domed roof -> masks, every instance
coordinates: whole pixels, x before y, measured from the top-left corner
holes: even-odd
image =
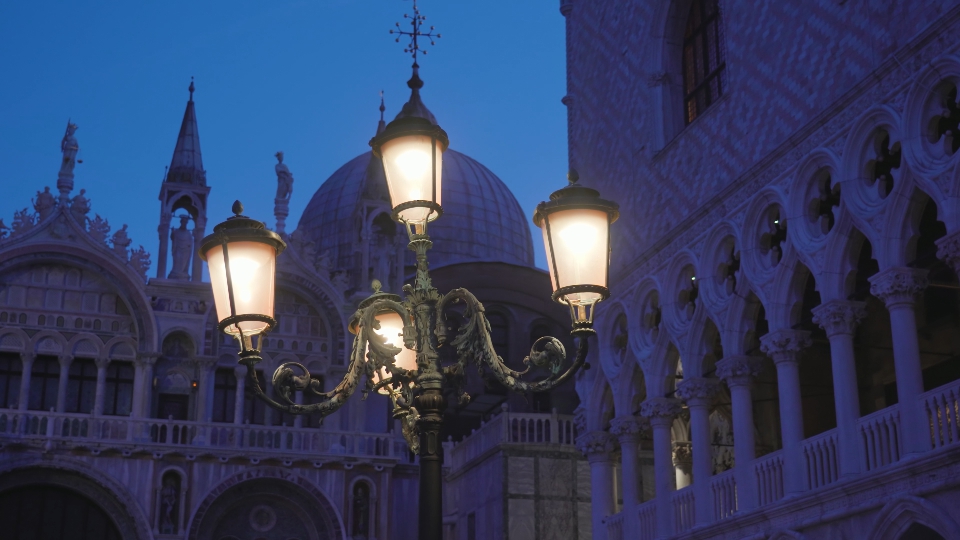
[[[515,197],[499,178],[479,162],[461,153],[448,149],[443,155],[442,189],[441,200],[444,214],[427,227],[434,245],[429,253],[431,268],[473,261],[494,261],[529,266],[534,264],[531,236],[528,221]],[[369,151],[351,160],[331,175],[316,192],[303,212],[297,229],[315,244],[319,253],[328,253],[337,267],[348,268],[354,265],[354,247],[359,243],[361,218],[364,202],[381,201],[389,213],[389,197],[381,160]]]

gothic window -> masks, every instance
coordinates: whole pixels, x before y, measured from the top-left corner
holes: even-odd
[[[371,537],[370,524],[371,505],[370,486],[365,482],[357,482],[353,487],[352,510],[352,538],[355,540],[365,540]]]
[[[302,422],[303,427],[319,428],[321,425],[322,418],[314,415],[304,415]],[[305,391],[303,397],[303,401],[305,405],[318,403],[323,401],[323,397],[316,395],[309,391]],[[324,391],[324,377],[317,375],[312,375],[311,378],[317,381],[317,387],[320,392]]]
[[[22,372],[22,363],[18,355],[6,353],[0,355],[0,408],[17,408],[18,402],[19,390]]]
[[[50,357],[37,357],[32,368],[30,382],[29,409],[48,411],[56,406],[59,376],[59,364],[56,358]]]
[[[159,513],[157,519],[157,526],[160,534],[177,534],[179,526],[179,513],[181,485],[181,479],[179,475],[173,471],[169,471],[163,475],[159,496]]]
[[[95,398],[97,375],[97,368],[93,359],[81,359],[77,358],[71,364],[69,370],[65,411],[75,413],[89,413],[93,410]]]
[[[723,27],[719,0],[693,0],[687,20],[684,38],[683,61],[683,73],[685,102],[685,120],[687,125],[698,117],[721,96],[725,89],[725,62],[723,46]]]
[[[127,416],[131,413],[134,376],[134,369],[131,363],[127,362],[113,361],[107,367],[105,383],[105,392],[103,414],[110,415]]]
[[[265,413],[266,411],[264,402],[255,396],[249,385],[244,388],[245,393],[244,406],[244,423],[263,425],[265,422]],[[256,370],[256,376],[261,388],[266,388],[266,383],[264,375],[262,370]]]
[[[222,422],[226,423],[233,422],[235,406],[237,382],[234,370],[230,368],[220,368],[215,371],[214,392],[214,398],[212,420],[214,422]]]
[[[950,154],[956,153],[960,147],[960,136],[957,135],[960,130],[960,105],[957,101],[958,94],[958,90],[956,86],[952,86],[943,97],[943,107],[941,115],[931,120],[932,133],[931,142],[935,142],[943,140],[945,150]]]
[[[869,175],[868,185],[876,185],[881,198],[885,198],[894,188],[894,172],[900,168],[901,162],[901,147],[899,142],[893,142],[887,130],[880,129],[876,134],[874,143],[875,157],[868,163]]]

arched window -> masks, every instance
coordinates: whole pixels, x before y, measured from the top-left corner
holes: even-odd
[[[683,62],[683,73],[685,102],[685,120],[688,125],[721,96],[725,89],[725,62],[723,44],[723,28],[719,0],[693,0],[688,18],[684,35]]]

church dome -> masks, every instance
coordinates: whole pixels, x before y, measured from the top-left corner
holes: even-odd
[[[497,176],[477,161],[461,153],[448,149],[443,156],[442,190],[441,201],[444,214],[427,228],[434,245],[429,254],[431,267],[436,268],[458,263],[479,261],[500,262],[533,267],[534,261],[531,235],[527,219],[513,194]],[[316,192],[304,211],[298,225],[298,231],[315,244],[318,253],[327,254],[337,268],[355,267],[355,246],[360,242],[360,225],[365,211],[372,202],[380,202],[388,214],[390,205],[385,177],[380,159],[368,152],[351,160],[331,175]]]

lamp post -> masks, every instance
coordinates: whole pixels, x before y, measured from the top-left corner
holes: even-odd
[[[545,392],[567,381],[585,362],[596,303],[608,297],[609,227],[619,217],[617,204],[601,199],[597,191],[580,185],[572,170],[569,185],[551,194],[550,201],[538,205],[533,222],[542,229],[556,302],[570,306],[573,336],[578,340],[576,355],[565,371],[566,351],[559,339],[544,336],[534,343],[521,371],[513,370],[496,354],[482,304],[467,289],[455,289],[443,295],[432,285],[426,255],[432,244],[427,232],[428,224],[441,216],[442,157],[449,140],[420,99],[416,40],[422,20],[414,3],[413,32],[395,31],[412,37],[413,75],[408,83],[412,95],[398,116],[369,144],[382,159],[395,219],[407,228],[410,249],[416,253],[415,283],[403,286],[404,297],[379,291],[379,282],[374,281],[374,294],[360,303],[348,326],[355,337],[345,378],[331,391],[325,393],[303,365],[289,362],[278,367],[272,376],[276,401],[265,394],[256,375],[260,338],[277,324],[273,318],[275,259],[286,247],[282,239],[259,222],[241,215],[243,208],[239,201],[233,205],[234,216],[217,226],[201,243],[200,254],[209,264],[220,330],[239,339],[239,362],[247,367],[247,384],[255,396],[274,408],[290,414],[328,415],[338,410],[364,380],[363,395],[373,390],[389,396],[408,446],[420,458],[419,539],[442,540],[441,420],[446,404],[442,389],[452,386],[462,404],[470,400],[464,389],[467,364],[476,363],[506,387],[517,392]],[[448,342],[444,320],[449,305],[463,303],[465,320],[457,336]],[[457,360],[449,365],[441,365],[438,347],[455,347]],[[296,391],[313,392],[321,401],[305,406],[294,402]]]

